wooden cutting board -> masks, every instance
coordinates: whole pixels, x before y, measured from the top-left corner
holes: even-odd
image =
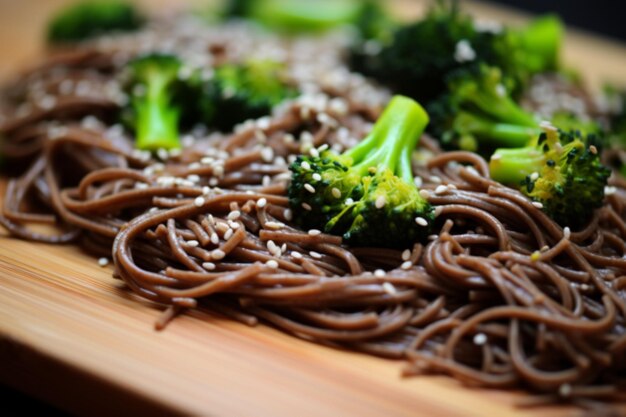
[[[111,275],[111,267],[99,267],[96,260],[73,246],[51,246],[14,240],[2,235],[0,239],[0,381],[67,410],[86,415],[160,415],[183,414],[218,416],[531,416],[561,416],[572,410],[562,407],[522,410],[513,406],[524,394],[464,388],[448,377],[400,378],[402,363],[324,347],[300,340],[263,325],[252,328],[211,314],[192,312],[178,318],[163,332],[154,331],[153,324],[161,309],[129,294]],[[0,2],[0,76],[6,77],[34,56],[41,47],[39,40],[42,26],[52,11],[67,0],[33,0],[29,2]],[[566,59],[571,63],[580,62],[583,73],[597,87],[606,78],[626,84],[626,50],[623,46],[581,34],[570,33],[567,40]],[[470,4],[481,15],[509,21],[524,18],[506,11]],[[413,13],[421,8],[420,1],[400,5]],[[181,3],[177,1],[159,1],[165,4]]]

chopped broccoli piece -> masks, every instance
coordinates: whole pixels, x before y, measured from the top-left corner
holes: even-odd
[[[301,156],[289,167],[293,174],[288,192],[290,205],[294,212],[296,221],[304,227],[321,229],[329,233],[341,235],[348,244],[359,246],[405,247],[417,241],[425,239],[434,220],[434,212],[428,201],[421,197],[413,181],[411,158],[420,136],[428,122],[428,115],[418,103],[404,96],[395,96],[377,121],[369,135],[358,145],[340,155],[327,150],[319,156]]]
[[[611,171],[600,163],[598,148],[588,144],[595,140],[592,133],[584,136],[577,132],[565,132],[550,126],[545,129],[534,142],[527,146],[513,149],[498,149],[490,159],[490,172],[493,179],[505,184],[519,185],[522,192],[535,201],[541,204],[543,211],[561,225],[577,228],[585,224],[592,214],[594,209],[603,205],[604,189]]]
[[[173,149],[180,148],[179,133],[180,116],[183,107],[184,99],[181,95],[184,90],[182,81],[178,79],[178,74],[183,65],[179,58],[173,55],[153,53],[139,57],[128,63],[130,81],[127,86],[130,96],[129,105],[125,110],[125,116],[127,123],[136,133],[136,148],[144,150],[155,151],[160,148],[167,149]]]
[[[533,73],[556,69],[561,42],[562,26],[557,17],[549,16],[539,18],[524,29],[483,30],[475,24],[472,18],[459,10],[457,1],[437,0],[423,19],[402,27],[396,31],[391,42],[383,47],[379,53],[374,53],[366,59],[353,59],[354,69],[389,85],[399,93],[408,95],[422,102],[427,102],[437,97],[446,90],[445,75],[457,69],[481,62],[500,67],[506,76],[515,81],[514,87],[518,92]]]
[[[481,65],[455,70],[448,77],[448,92],[429,104],[428,110],[432,120],[430,132],[448,148],[459,148],[472,151],[497,147],[522,147],[539,133],[538,122],[535,117],[518,106],[510,95],[510,90],[499,68]]]
[[[136,30],[142,25],[144,18],[135,7],[131,4],[120,1],[100,1],[84,2],[73,5],[62,11],[49,23],[47,37],[49,42],[58,43],[76,42],[91,38],[105,33],[119,31],[119,32]]]
[[[226,64],[216,69],[213,77],[204,87],[204,92],[199,103],[203,120],[210,126],[214,126],[223,131],[231,130],[234,125],[248,119],[257,118],[270,113],[272,108],[287,98],[295,96],[295,90],[287,85],[283,75],[285,68],[282,63],[271,60],[250,60],[242,64]]]
[[[369,35],[383,31],[386,24],[380,0],[242,0],[230,0],[226,4],[223,14],[226,17],[248,18],[256,21],[272,29],[295,33],[327,30],[341,25],[352,24],[363,34]]]

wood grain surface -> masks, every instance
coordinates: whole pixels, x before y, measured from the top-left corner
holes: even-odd
[[[160,311],[159,307],[138,299],[124,289],[111,275],[111,267],[99,267],[95,259],[73,246],[52,246],[14,240],[3,234],[0,238],[0,382],[14,386],[60,407],[84,415],[168,415],[177,414],[223,416],[566,416],[571,410],[561,406],[524,410],[513,406],[524,394],[464,388],[448,377],[400,378],[402,363],[320,346],[295,338],[263,325],[252,328],[209,313],[195,311],[178,318],[163,332],[154,331],[153,324]],[[64,0],[31,0],[17,2],[0,0],[0,77],[6,77],[34,60],[41,47],[41,28],[51,12],[68,1]],[[608,78],[626,85],[626,50],[623,46],[578,33],[570,33],[565,55],[569,62],[582,61],[582,71],[595,87]],[[525,17],[471,3],[470,7],[483,16],[515,21]],[[420,13],[422,2],[402,2],[408,14]],[[162,1],[146,3],[179,7],[182,1]]]

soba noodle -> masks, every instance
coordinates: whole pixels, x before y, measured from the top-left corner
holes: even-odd
[[[114,80],[125,60],[161,39],[173,39],[172,49],[200,30],[179,22],[132,37],[107,39],[52,58],[4,91],[0,130],[5,138],[2,152],[10,162],[30,164],[7,187],[0,223],[15,237],[51,243],[78,242],[96,256],[113,256],[116,276],[144,298],[170,306],[157,323],[158,329],[187,308],[208,308],[251,326],[261,320],[294,335],[318,343],[406,360],[405,374],[446,373],[469,385],[504,388],[519,387],[542,395],[532,397],[532,404],[564,400],[594,409],[607,400],[623,400],[626,366],[626,187],[622,179],[613,178],[604,205],[583,230],[561,228],[521,193],[490,180],[486,161],[469,152],[442,152],[429,136],[422,137],[420,155],[430,155],[427,162],[415,165],[415,174],[436,210],[438,233],[406,250],[346,247],[339,237],[295,227],[286,196],[289,160],[302,151],[326,144],[341,151],[367,132],[388,95],[357,75],[338,72],[349,84],[318,83],[315,90],[280,106],[271,116],[242,124],[232,133],[206,133],[201,127],[189,133],[182,152],[158,152],[156,157],[132,149],[132,138],[112,121],[123,98]],[[212,64],[247,53],[235,44],[251,30],[237,25],[223,29],[236,40],[228,40],[223,32],[204,29],[187,52],[213,45]],[[300,48],[328,48],[328,38],[306,46],[300,40],[284,47],[294,69],[312,60]],[[310,75],[293,76],[304,90],[311,89]],[[31,228],[36,222],[53,226],[54,235]],[[339,62],[332,60],[315,68],[324,72]],[[248,50],[259,44],[247,39]]]

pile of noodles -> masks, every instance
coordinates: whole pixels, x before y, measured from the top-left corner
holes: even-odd
[[[133,36],[105,39],[53,55],[41,66],[25,74],[2,92],[0,131],[4,138],[2,151],[10,167],[22,172],[8,181],[0,222],[14,237],[53,243],[76,242],[98,256],[113,257],[116,276],[141,297],[170,306],[156,324],[160,328],[185,308],[208,308],[252,326],[260,320],[306,340],[406,360],[405,374],[444,373],[473,386],[525,389],[537,393],[529,403],[565,401],[592,408],[624,399],[626,367],[626,183],[613,177],[604,204],[581,231],[560,227],[519,192],[490,180],[486,160],[469,152],[441,152],[431,137],[422,137],[415,179],[437,211],[436,235],[405,250],[346,247],[340,237],[295,227],[286,194],[289,178],[288,164],[297,154],[328,146],[340,151],[367,133],[389,94],[344,69],[332,79],[321,80],[315,72],[337,67],[341,53],[330,49],[326,62],[310,51],[327,48],[335,39],[282,41],[249,35],[252,29],[237,26],[200,32],[185,22],[163,24]],[[184,138],[184,150],[151,155],[133,149],[132,136],[113,121],[124,97],[115,81],[125,60],[158,44],[162,51],[183,49],[201,65],[215,65],[258,48],[257,41],[280,47],[292,68],[312,66],[309,73],[294,71],[293,80],[304,92],[300,98],[284,103],[268,117],[244,123],[229,133],[210,133],[200,125]],[[39,222],[53,226],[55,233],[38,231]],[[193,32],[197,50],[187,44]],[[240,45],[247,38],[248,50]]]

